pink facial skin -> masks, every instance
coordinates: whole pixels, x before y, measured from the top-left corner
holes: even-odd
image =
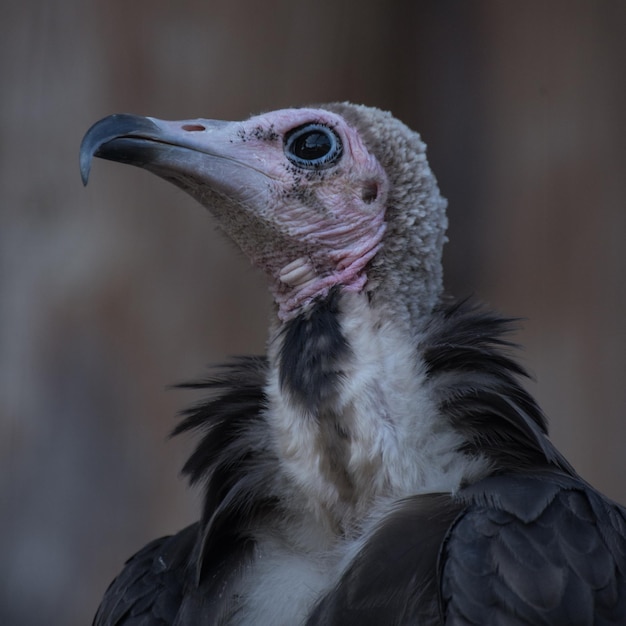
[[[158,145],[158,158],[145,167],[183,187],[219,217],[220,225],[250,258],[253,263],[267,272],[281,321],[288,320],[309,303],[337,284],[350,291],[361,291],[367,282],[366,267],[379,249],[385,228],[385,211],[389,182],[381,165],[367,150],[355,129],[334,113],[318,109],[288,109],[256,116],[242,122],[219,122],[201,119],[170,122],[149,118],[158,130],[148,139]],[[341,144],[341,154],[334,162],[319,167],[307,167],[289,160],[284,141],[291,131],[312,122],[333,130]]]

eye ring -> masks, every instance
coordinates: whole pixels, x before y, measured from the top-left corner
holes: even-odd
[[[319,123],[308,123],[291,130],[285,137],[284,151],[287,158],[293,164],[306,169],[322,169],[334,165],[342,155],[343,147],[339,136],[326,125]]]

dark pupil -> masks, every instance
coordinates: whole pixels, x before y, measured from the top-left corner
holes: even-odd
[[[312,131],[302,135],[295,140],[293,149],[296,156],[302,159],[309,160],[315,160],[323,157],[331,150],[331,143],[327,134],[319,131]]]

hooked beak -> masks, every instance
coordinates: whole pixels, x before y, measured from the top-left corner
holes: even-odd
[[[83,184],[88,182],[93,156],[105,159],[133,165],[146,169],[184,189],[204,204],[208,193],[213,192],[239,205],[262,202],[268,191],[268,175],[262,169],[262,163],[256,163],[250,152],[241,149],[240,142],[235,140],[239,122],[199,119],[179,121],[168,121],[128,114],[113,114],[95,123],[87,132],[82,141],[80,151],[80,167]]]

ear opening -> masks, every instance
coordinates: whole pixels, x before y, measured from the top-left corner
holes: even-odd
[[[379,190],[379,186],[377,181],[368,181],[363,187],[361,196],[363,201],[368,204],[374,202],[378,196]]]

